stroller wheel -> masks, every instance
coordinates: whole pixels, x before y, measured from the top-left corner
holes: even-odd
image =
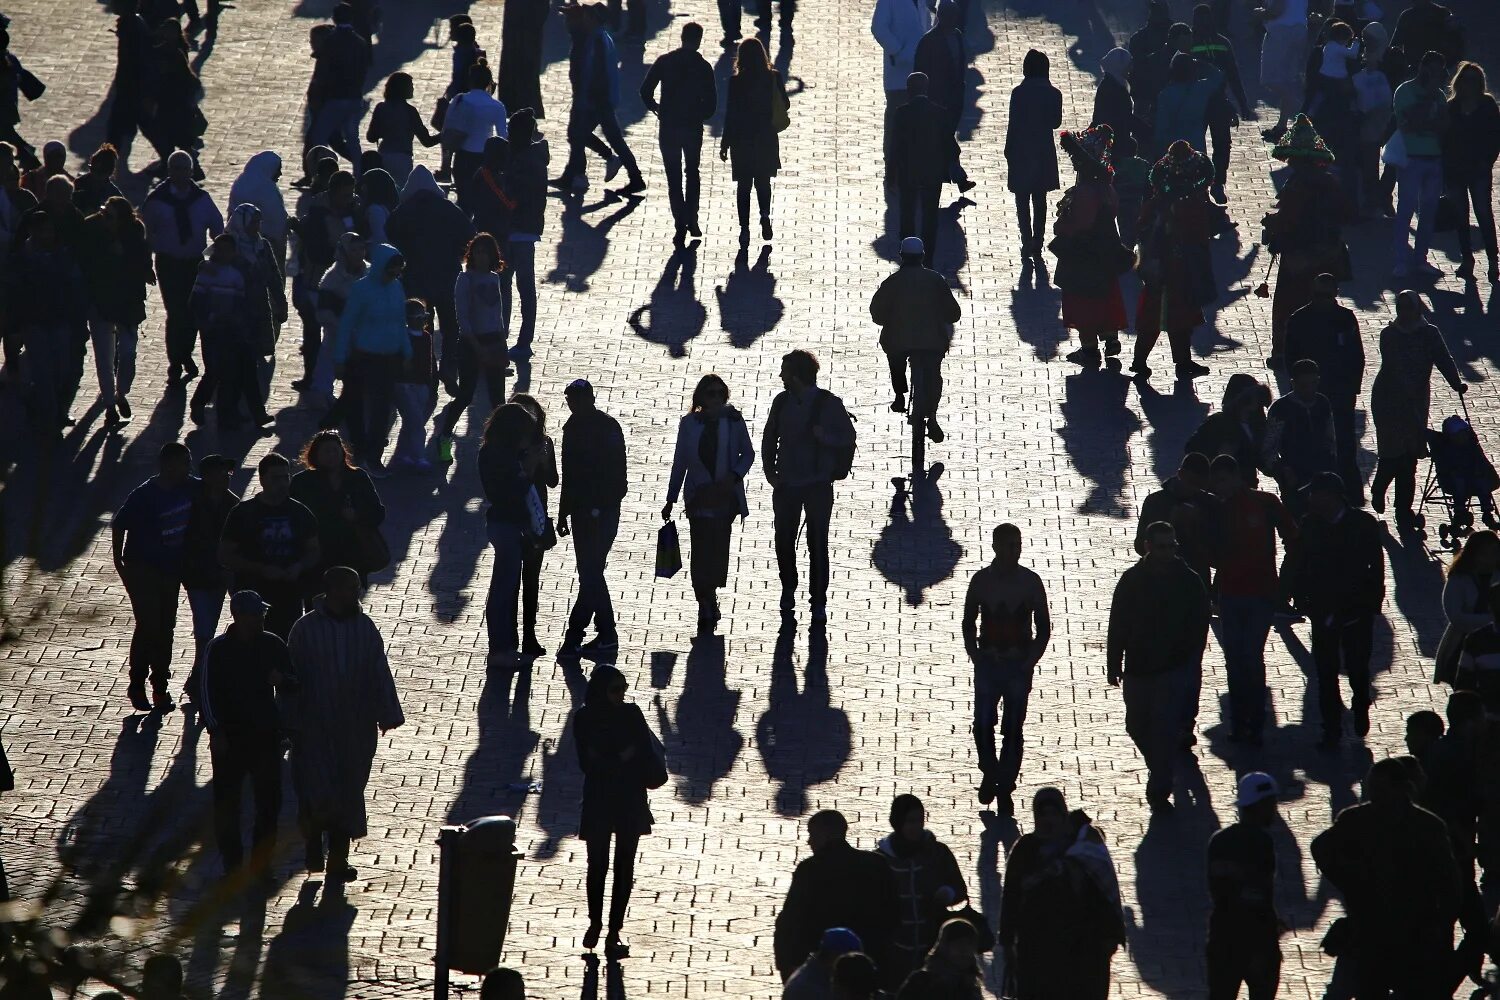
[[[1439,541],[1442,548],[1457,548],[1456,533],[1446,524],[1439,526]]]
[[[1420,532],[1424,530],[1426,526],[1426,520],[1425,515],[1419,513],[1414,516],[1412,523],[1414,528]]]
[[[1500,519],[1494,510],[1486,510],[1482,512],[1482,520],[1485,525],[1493,530],[1500,530]]]

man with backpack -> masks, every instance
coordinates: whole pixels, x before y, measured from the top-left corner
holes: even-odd
[[[780,374],[785,390],[776,396],[764,431],[761,452],[767,478],[773,489],[772,499],[777,560],[782,587],[780,610],[785,617],[793,615],[798,578],[796,558],[797,538],[805,514],[810,564],[809,592],[813,622],[826,622],[826,599],[829,576],[828,536],[833,504],[833,482],[847,478],[852,464],[857,434],[841,399],[815,384],[820,365],[810,352],[796,349],[783,356]]]

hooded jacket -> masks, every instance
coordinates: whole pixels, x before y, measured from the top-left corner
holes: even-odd
[[[383,281],[384,271],[391,260],[400,255],[396,248],[388,244],[380,244],[372,249],[369,272],[353,285],[341,317],[336,339],[334,358],[336,364],[343,365],[353,352],[399,357],[404,361],[410,357],[411,349],[407,328],[405,306],[406,295],[401,279]]]
[[[358,234],[346,234],[340,238],[334,263],[325,270],[318,285],[317,306],[318,321],[326,329],[334,329],[338,324],[353,286],[368,273],[368,268],[361,257],[356,259],[351,248],[359,239]],[[344,265],[351,260],[357,260],[358,270],[351,270]]]
[[[390,242],[407,260],[407,269],[403,284],[414,294],[435,303],[445,296],[451,296],[467,244],[476,231],[472,222],[463,210],[446,198],[427,168],[420,165],[414,168],[401,194],[400,204],[387,221],[386,230]]]
[[[883,85],[886,92],[905,91],[908,77],[914,70],[917,46],[932,25],[932,15],[925,0],[877,0],[871,22],[871,32],[883,51]]]
[[[283,197],[276,179],[283,167],[280,155],[269,149],[254,155],[248,160],[241,174],[231,187],[228,204],[233,207],[246,203],[255,205],[261,211],[261,234],[273,243],[278,243],[286,238],[288,214]]]

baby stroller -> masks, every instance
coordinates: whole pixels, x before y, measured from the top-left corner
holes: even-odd
[[[1441,509],[1444,516],[1438,527],[1440,546],[1454,551],[1473,529],[1474,516],[1470,509],[1471,502],[1477,499],[1484,524],[1493,529],[1500,529],[1500,519],[1496,515],[1494,493],[1500,486],[1500,476],[1486,456],[1468,418],[1467,406],[1464,402],[1464,416],[1453,415],[1446,418],[1438,431],[1428,430],[1426,436],[1431,463],[1421,502],[1424,513],[1429,506]]]

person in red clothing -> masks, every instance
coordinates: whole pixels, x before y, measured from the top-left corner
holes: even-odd
[[[1278,603],[1278,578],[1275,537],[1279,533],[1285,547],[1297,538],[1297,524],[1275,495],[1248,486],[1233,455],[1220,455],[1211,462],[1213,490],[1221,500],[1214,550],[1219,607],[1219,642],[1224,653],[1229,690],[1231,741],[1260,746],[1266,715],[1267,691],[1265,677],[1264,648]]]
[[[1209,369],[1191,358],[1191,331],[1204,322],[1203,307],[1215,301],[1218,291],[1212,269],[1209,243],[1215,228],[1207,191],[1215,176],[1211,161],[1185,141],[1177,140],[1151,170],[1149,181],[1153,195],[1144,207],[1141,222],[1141,245],[1138,269],[1143,284],[1136,316],[1137,339],[1131,370],[1141,379],[1150,377],[1149,355],[1163,331],[1167,334],[1178,378],[1190,379],[1207,373]]]

